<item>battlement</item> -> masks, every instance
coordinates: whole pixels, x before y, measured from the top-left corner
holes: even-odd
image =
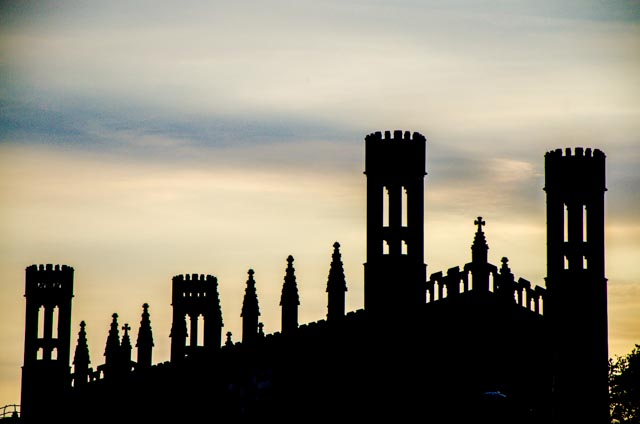
[[[486,270],[490,277],[489,291],[495,294],[537,314],[542,315],[543,302],[546,296],[546,290],[539,286],[531,287],[531,282],[523,278],[516,280],[510,272],[505,273],[493,264],[487,263]],[[446,275],[441,271],[432,273],[426,284],[426,304],[457,296],[474,290],[470,282],[473,277],[473,263],[468,263],[461,269],[457,266],[448,269]],[[502,258],[504,263],[507,258]]]
[[[586,158],[605,159],[605,154],[601,150],[597,149],[586,148],[580,147],[575,147],[572,152],[572,148],[568,147],[563,150],[559,148],[548,152],[545,154],[545,158],[555,159],[556,158],[567,158],[571,157],[576,158]]]
[[[47,290],[62,290],[67,294],[72,292],[73,286],[73,277],[74,269],[70,266],[65,265],[41,264],[38,265],[34,264],[26,267],[26,295],[30,294],[34,294],[42,289]]]
[[[367,135],[365,138],[366,141],[376,142],[377,141],[381,142],[385,141],[390,142],[412,141],[421,142],[425,142],[426,138],[421,134],[417,132],[413,132],[413,134],[409,131],[396,130],[392,132],[388,130],[384,132],[384,138],[382,132],[378,131]]]
[[[207,274],[202,274],[192,273],[194,274],[175,275],[172,280],[172,304],[175,308],[179,305],[186,305],[193,302],[198,305],[197,309],[204,305],[219,304],[218,289],[218,282],[215,276]],[[219,305],[216,309],[220,310]],[[219,312],[221,321],[221,313]]]
[[[38,264],[40,265],[33,264],[26,268],[27,273],[40,272],[72,272],[73,268],[71,266],[56,264],[55,265],[51,264]]]
[[[217,283],[217,279],[215,276],[202,274],[193,273],[193,274],[176,275],[172,278],[173,282],[178,284],[183,283],[187,284],[192,283],[204,283],[206,282]]]
[[[605,160],[605,155],[601,150],[588,148],[577,147],[573,148],[557,149],[545,153],[545,191],[552,190],[560,190],[567,193],[588,192],[593,190],[600,191],[606,191]]]
[[[392,178],[400,176],[423,177],[426,173],[426,139],[421,133],[398,130],[392,131],[387,130],[383,133],[379,131],[369,134],[365,137],[365,146],[366,150],[365,161],[365,173],[369,176],[387,176]]]

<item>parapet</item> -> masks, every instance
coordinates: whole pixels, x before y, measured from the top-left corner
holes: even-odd
[[[218,286],[217,278],[213,275],[192,273],[194,274],[175,275],[172,279],[172,304],[175,308],[179,305],[192,305],[196,304],[201,305],[219,305]]]
[[[426,139],[421,133],[398,130],[392,131],[387,130],[383,133],[379,131],[369,134],[365,138],[365,146],[366,150],[365,161],[365,173],[369,176],[415,176],[424,177],[426,173]]]
[[[73,267],[65,265],[55,264],[56,265],[50,264],[33,264],[26,268],[27,273],[38,272],[73,272]]]
[[[61,295],[71,298],[73,290],[73,277],[74,271],[73,267],[65,265],[41,264],[34,264],[26,267],[26,296],[36,295],[41,290],[46,290],[50,294],[49,290],[59,290]]]
[[[570,193],[575,193],[587,191],[606,191],[605,184],[605,155],[601,150],[581,147],[557,149],[545,153],[545,191],[549,192],[549,189]]]
[[[218,282],[216,276],[201,274],[194,273],[192,274],[177,275],[172,278],[174,284],[186,283],[185,284],[193,283],[193,284],[209,282],[214,284]]]
[[[413,134],[409,131],[396,130],[392,132],[388,130],[384,132],[384,139],[383,137],[383,133],[379,131],[369,134],[365,137],[365,141],[370,142],[382,141],[397,142],[405,141],[425,142],[426,138],[421,134],[417,132],[413,132]]]
[[[605,154],[601,150],[597,149],[586,148],[580,147],[575,147],[572,153],[572,148],[568,147],[563,150],[559,148],[551,151],[548,151],[545,155],[545,157],[550,158],[572,157],[579,158],[600,158],[605,159]]]

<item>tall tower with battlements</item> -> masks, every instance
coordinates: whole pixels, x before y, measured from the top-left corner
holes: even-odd
[[[424,262],[424,178],[426,174],[426,140],[422,133],[396,130],[369,134],[365,139],[365,173],[367,180],[367,259],[365,266],[364,308],[375,315],[391,317],[425,302],[426,266]]]
[[[72,306],[74,270],[71,266],[46,264],[48,265],[32,265],[26,268],[26,285],[25,289],[26,307],[24,362],[22,369],[21,404],[21,415],[24,419],[36,422],[45,417],[51,408],[56,408],[63,395],[70,387],[71,306]]]
[[[604,215],[605,175],[605,154],[601,151],[577,147],[572,151],[569,147],[563,152],[560,148],[545,154],[545,188],[547,203],[547,299],[545,303],[545,315],[548,319],[552,338],[554,371],[553,394],[553,409],[554,423],[575,422],[609,423],[607,281],[605,277],[605,219]]]
[[[181,360],[187,355],[203,350],[215,350],[221,348],[221,340],[223,323],[218,288],[217,277],[210,275],[187,274],[174,276],[172,280],[172,296],[173,318],[171,330],[171,361]],[[187,317],[189,317],[189,331],[187,327]],[[187,336],[189,342],[187,347]]]

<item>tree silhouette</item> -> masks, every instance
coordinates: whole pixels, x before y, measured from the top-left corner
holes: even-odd
[[[632,351],[624,356],[618,356],[609,360],[609,378],[610,400],[610,408],[612,423],[636,423],[640,422],[640,344],[636,344]]]

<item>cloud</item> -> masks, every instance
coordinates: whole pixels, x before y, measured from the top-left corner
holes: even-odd
[[[421,132],[428,138],[425,217],[426,260],[431,273],[468,262],[476,215],[484,216],[492,263],[507,255],[514,273],[540,285],[545,272],[544,194],[542,176],[546,150],[578,146],[599,148],[607,154],[607,201],[608,268],[613,303],[621,301],[620,288],[638,279],[632,262],[640,248],[637,242],[640,110],[640,28],[636,1],[490,1],[350,1],[332,2],[124,2],[1,2],[0,7],[0,177],[3,282],[1,313],[20,308],[24,267],[33,262],[69,262],[77,268],[74,315],[87,319],[94,363],[99,363],[110,315],[116,307],[124,322],[138,322],[141,303],[150,301],[159,358],[167,358],[170,276],[187,272],[214,273],[219,279],[226,325],[238,338],[239,307],[248,267],[255,267],[263,316],[269,332],[279,326],[277,297],[289,253],[294,255],[303,303],[302,323],[324,317],[324,288],[333,241],[341,241],[349,287],[347,305],[361,308],[365,234],[364,136],[372,131],[401,129]],[[631,305],[622,302],[619,310],[612,310],[613,336],[626,343],[638,332]],[[2,334],[15,334],[13,314],[3,322]]]

